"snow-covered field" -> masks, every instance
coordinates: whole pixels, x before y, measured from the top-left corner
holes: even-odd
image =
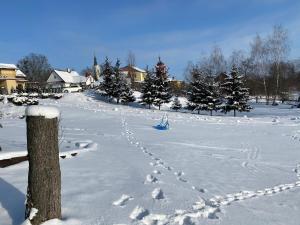
[[[61,125],[60,144],[61,152],[69,156],[61,160],[62,182],[62,204],[63,222],[52,224],[85,225],[138,224],[215,224],[238,225],[279,224],[300,225],[300,110],[281,105],[276,107],[259,105],[250,113],[243,114],[236,118],[229,116],[210,116],[185,113],[168,112],[170,130],[160,131],[152,127],[158,123],[165,112],[111,104],[95,99],[93,95],[79,93],[67,95],[60,100],[42,100],[41,104],[58,107],[61,112]],[[18,225],[24,221],[24,205],[27,182],[28,162],[0,169],[0,225]],[[0,129],[0,159],[15,155],[26,154],[26,120],[18,118],[24,114],[24,107],[8,106],[0,103],[0,109],[5,113],[0,121],[4,127]],[[69,154],[75,151],[80,153],[73,157]]]

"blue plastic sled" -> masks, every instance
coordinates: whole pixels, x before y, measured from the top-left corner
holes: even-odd
[[[160,124],[159,124],[153,127],[156,129],[159,130],[168,130],[169,128],[169,124],[167,115],[165,114],[162,118]]]

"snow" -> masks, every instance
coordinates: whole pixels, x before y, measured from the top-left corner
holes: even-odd
[[[133,198],[131,196],[124,194],[120,197],[121,198],[117,200],[112,203],[113,205],[118,206],[124,206],[129,200],[133,200]]]
[[[283,104],[275,107],[252,103],[253,110],[249,113],[238,113],[238,117],[234,118],[232,112],[224,116],[219,113],[215,116],[201,115],[184,112],[149,110],[139,107],[127,106],[105,103],[98,96],[88,92],[82,93],[67,94],[61,100],[43,99],[39,102],[43,106],[60,108],[60,155],[68,157],[60,159],[62,178],[62,210],[63,220],[51,220],[42,225],[58,225],[147,224],[211,224],[232,225],[281,224],[298,225],[300,208],[300,110]],[[0,225],[17,225],[23,222],[25,196],[27,185],[28,161],[6,168],[0,168]],[[2,148],[0,159],[26,154],[26,120],[20,119],[24,114],[26,107],[0,103],[0,111],[4,114],[0,122],[3,126],[0,130],[0,144]],[[162,132],[152,129],[167,112],[171,129]],[[159,192],[163,193],[163,198],[157,198]]]
[[[12,64],[2,63],[0,63],[0,68],[9,69],[17,69],[16,65]]]
[[[81,76],[75,71],[66,71],[58,70],[54,70],[55,73],[59,76],[67,83],[79,83],[84,81],[85,79],[85,77]]]
[[[138,206],[136,206],[132,212],[129,217],[133,220],[140,220],[144,218],[145,216],[149,214],[148,210],[143,208],[144,207]]]
[[[16,77],[21,77],[26,78],[26,76],[21,70],[17,69],[16,72]]]
[[[160,200],[158,199],[163,199],[164,197],[163,191],[159,188],[155,188],[152,192],[152,198],[155,199]]]
[[[40,106],[28,106],[26,109],[26,113],[25,111],[26,116],[42,116],[46,118],[47,119],[59,118],[60,114],[59,110],[58,109],[54,107]]]

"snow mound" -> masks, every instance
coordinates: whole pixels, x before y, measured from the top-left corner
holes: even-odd
[[[136,206],[136,207],[132,212],[129,217],[133,220],[141,220],[150,213],[149,212],[149,211],[140,206]]]
[[[149,173],[146,177],[146,179],[145,183],[156,183],[157,182],[157,178],[154,176],[150,174]]]
[[[59,110],[58,109],[54,107],[38,106],[30,106],[28,107],[27,107],[25,112],[26,116],[42,116],[46,118],[47,119],[59,118],[60,114]]]
[[[152,192],[152,198],[155,199],[160,200],[158,199],[163,199],[164,198],[164,194],[162,190],[160,189],[162,188],[155,188]]]
[[[120,198],[112,203],[113,205],[118,206],[124,206],[128,201],[134,199],[130,196],[125,194],[123,194]]]

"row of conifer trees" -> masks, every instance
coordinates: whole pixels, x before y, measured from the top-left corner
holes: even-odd
[[[214,77],[206,74],[196,68],[191,71],[191,80],[187,87],[186,93],[185,94],[188,100],[187,109],[200,113],[200,111],[209,111],[211,116],[214,111],[220,111],[225,113],[233,111],[235,116],[237,111],[241,112],[251,110],[247,103],[249,96],[248,90],[244,85],[243,76],[239,74],[238,70],[234,65],[229,73],[223,81],[216,82]],[[163,104],[170,102],[172,97],[171,90],[169,85],[168,70],[167,66],[159,59],[159,60],[154,69],[146,69],[146,76],[141,89],[142,94],[140,103],[151,109],[152,104],[160,109]],[[135,97],[133,96],[133,92],[120,71],[120,62],[118,59],[114,67],[111,65],[110,60],[106,59],[102,69],[103,81],[100,87],[109,99],[115,98],[117,103],[127,103],[135,101]],[[173,103],[171,108],[177,111],[182,108],[182,106],[177,96],[173,99]]]

